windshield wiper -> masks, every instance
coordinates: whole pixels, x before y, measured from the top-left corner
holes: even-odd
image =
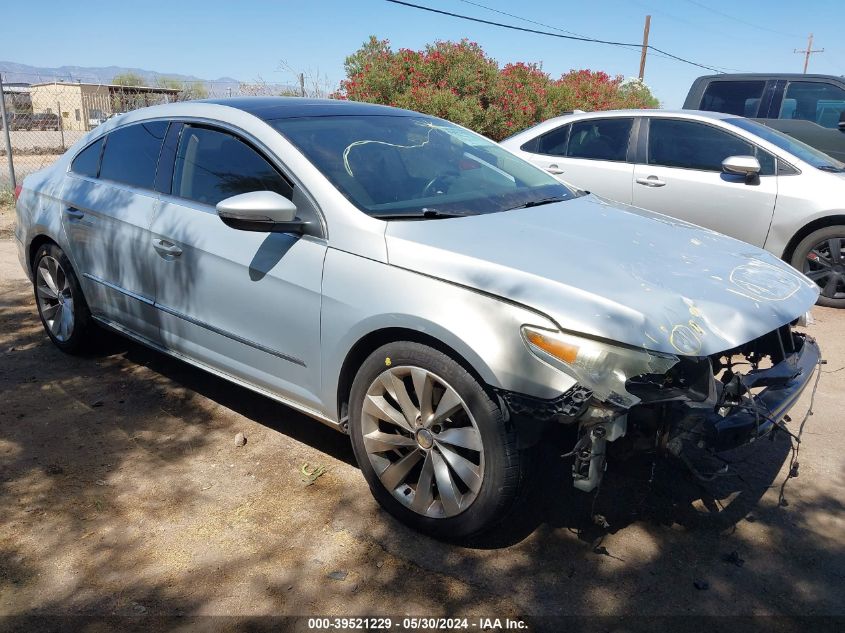
[[[567,197],[554,196],[526,202],[526,203],[509,208],[508,210],[512,210],[528,208],[564,201],[571,199]]]
[[[845,169],[836,167],[831,165],[816,165],[817,169],[828,172],[835,173],[845,173]]]
[[[441,212],[435,209],[427,209],[416,212],[389,214],[374,214],[373,217],[385,220],[430,219],[436,219],[462,217],[467,217],[475,214]]]

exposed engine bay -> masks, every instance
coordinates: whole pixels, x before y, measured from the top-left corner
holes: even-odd
[[[716,454],[754,441],[778,429],[794,436],[785,426],[785,418],[808,384],[821,361],[819,348],[813,338],[793,330],[792,325],[785,325],[743,345],[710,356],[682,358],[664,374],[643,374],[629,378],[625,383],[626,391],[640,401],[628,408],[610,402],[598,400],[590,389],[577,384],[557,399],[546,401],[511,393],[500,393],[511,415],[531,431],[542,421],[578,425],[578,438],[571,451],[563,456],[573,458],[573,485],[583,491],[590,491],[599,486],[606,467],[606,451],[608,442],[618,442],[623,451],[652,451],[656,454],[678,458],[699,478],[707,478],[695,467],[696,457]]]

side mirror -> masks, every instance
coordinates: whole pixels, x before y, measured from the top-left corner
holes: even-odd
[[[233,196],[220,201],[216,206],[217,214],[226,225],[239,230],[262,232],[300,232],[307,223],[296,217],[297,208],[292,201],[272,191],[256,191]]]
[[[845,109],[843,109],[840,113],[838,125],[838,129],[841,131],[845,132]]]
[[[756,178],[761,170],[760,164],[757,158],[752,156],[729,156],[722,163],[722,168],[723,172],[728,174],[745,176],[746,180],[750,180]]]

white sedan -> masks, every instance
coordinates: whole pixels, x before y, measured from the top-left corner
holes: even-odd
[[[811,147],[759,123],[733,115],[694,111],[625,110],[571,114],[546,121],[502,141],[503,146],[566,182],[594,194],[682,219],[762,247],[801,270],[820,286],[819,304],[845,309],[845,165]]]

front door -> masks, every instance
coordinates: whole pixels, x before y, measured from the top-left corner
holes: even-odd
[[[636,164],[632,204],[714,230],[761,247],[765,243],[775,206],[777,194],[777,179],[774,156],[734,134],[711,125],[695,121],[654,117],[649,122],[646,164]],[[760,161],[762,170],[759,178],[747,181],[744,176],[724,174],[721,167],[723,159],[735,155],[753,155]]]
[[[173,169],[172,189],[155,216],[151,227],[156,291],[156,306],[161,314],[161,335],[166,346],[223,372],[281,396],[317,406],[319,389],[321,282],[326,247],[324,239],[315,236],[244,231],[227,227],[216,214],[215,203],[232,195],[259,190],[271,190],[292,199],[303,212],[306,203],[296,188],[251,145],[227,131],[203,126],[184,125],[179,141]]]

